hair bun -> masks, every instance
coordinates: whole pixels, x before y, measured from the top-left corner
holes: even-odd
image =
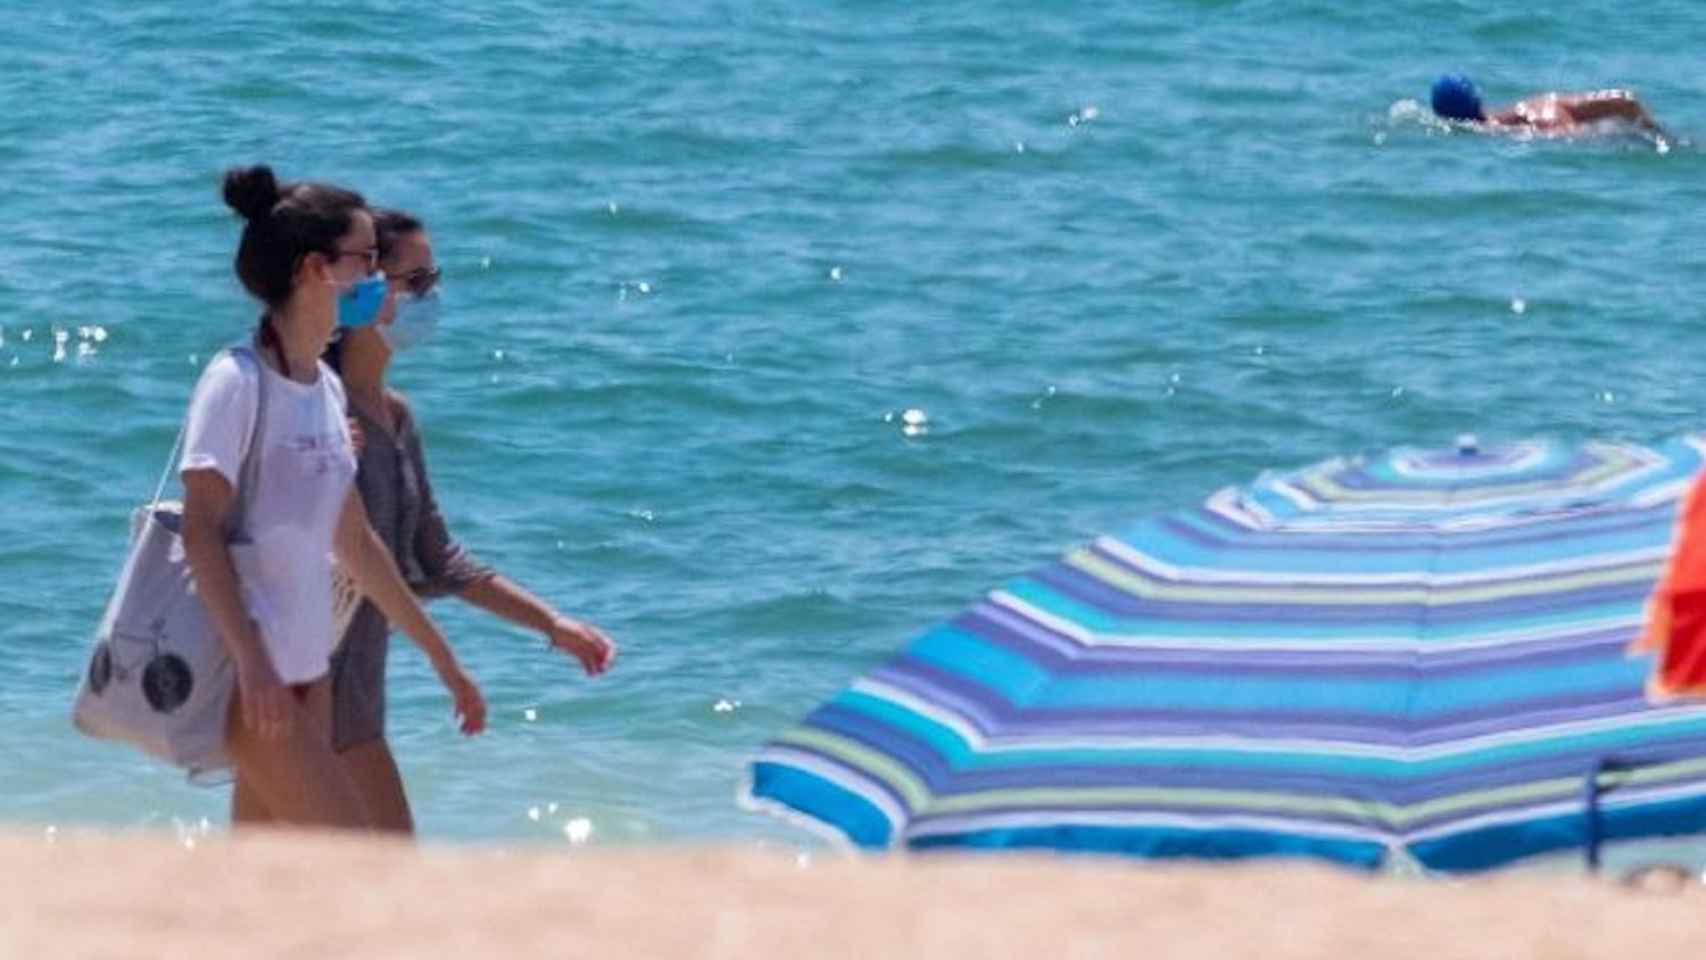
[[[223,178],[223,198],[228,205],[247,220],[254,220],[266,217],[280,200],[279,184],[271,168],[265,165],[228,169]]]

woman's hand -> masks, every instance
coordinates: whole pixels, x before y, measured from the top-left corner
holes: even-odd
[[[471,736],[484,731],[486,718],[486,704],[476,683],[456,662],[452,661],[435,667],[440,678],[453,698],[455,714],[460,719],[460,731],[465,735]]]
[[[546,634],[550,646],[568,653],[577,659],[588,676],[597,676],[609,669],[616,657],[616,646],[610,638],[596,627],[568,617],[559,616],[554,618]]]
[[[259,739],[265,741],[282,740],[293,731],[294,713],[291,691],[282,684],[270,663],[257,663],[239,664],[237,670],[238,692],[243,723]]]

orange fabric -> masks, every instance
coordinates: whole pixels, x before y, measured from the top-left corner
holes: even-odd
[[[1655,699],[1683,696],[1706,696],[1706,473],[1696,477],[1683,502],[1668,564],[1647,604],[1646,620],[1642,634],[1631,644],[1634,652],[1651,652],[1658,656],[1648,684],[1648,696]]]

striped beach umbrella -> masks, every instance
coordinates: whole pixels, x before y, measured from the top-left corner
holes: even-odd
[[[746,803],[871,848],[1051,848],[1161,857],[1313,856],[1374,869],[1398,854],[1436,871],[1479,871],[1540,854],[1632,839],[1706,832],[1706,707],[1649,703],[1642,691],[1651,660],[1627,654],[1673,534],[1677,500],[1701,464],[1706,438],[1683,438],[1655,449],[1623,444],[1527,442],[1478,451],[1466,437],[1458,448],[1336,460],[1218,492],[1199,507],[1146,519],[1002,586],[956,617],[931,629],[761,749],[747,776]]]

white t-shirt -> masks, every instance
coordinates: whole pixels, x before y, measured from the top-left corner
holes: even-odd
[[[357,469],[345,409],[345,392],[340,380],[324,363],[319,363],[317,381],[307,385],[285,378],[251,354],[238,357],[226,351],[211,362],[195,388],[188,412],[180,471],[215,468],[230,483],[235,495],[254,424],[260,376],[267,379],[267,418],[257,436],[261,452],[244,527],[249,542],[229,545],[244,606],[259,628],[264,646],[281,681],[290,684],[312,681],[327,673],[332,645],[332,548],[337,523]]]

